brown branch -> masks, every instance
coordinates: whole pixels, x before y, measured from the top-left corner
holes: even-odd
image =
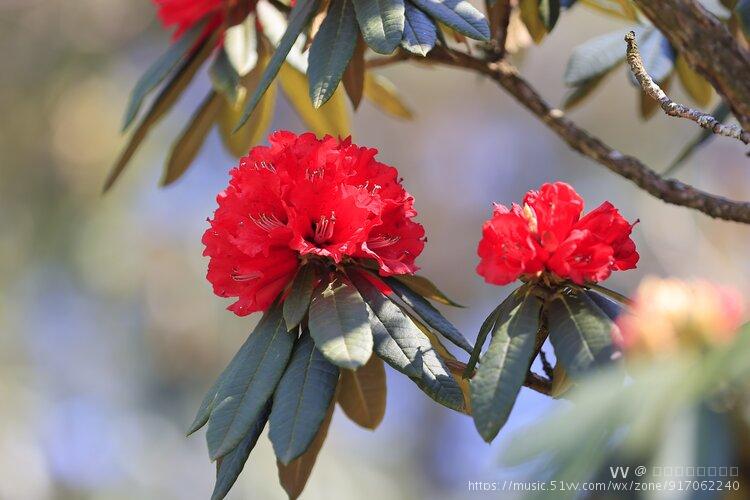
[[[401,50],[399,50],[388,56],[376,57],[372,58],[366,61],[365,66],[367,69],[371,69],[388,66],[392,64],[404,61],[410,58],[410,54]]]
[[[517,70],[506,61],[491,62],[482,60],[463,53],[437,47],[426,57],[430,61],[452,67],[468,69],[488,77],[506,90],[522,105],[534,114],[573,149],[606,167],[613,172],[631,181],[642,189],[665,202],[698,210],[711,217],[744,223],[750,223],[750,203],[735,201],[708,193],[675,179],[665,179],[635,157],[624,154],[612,148],[568,119],[561,110],[550,107],[532,86],[518,74]]]
[[[492,60],[496,61],[504,58],[506,54],[506,44],[512,8],[510,0],[497,0],[493,3],[487,1],[487,10],[489,22],[491,30],[491,39],[489,43],[489,51],[492,56]]]
[[[695,0],[634,0],[640,9],[696,71],[706,78],[719,93],[723,96],[744,129],[750,130],[750,53],[738,43],[724,24],[707,11]]]
[[[529,371],[523,385],[535,391],[545,395],[550,396],[552,388],[552,381],[533,372]]]
[[[659,103],[664,112],[670,116],[688,119],[695,122],[700,126],[714,133],[739,140],[746,144],[750,143],[750,134],[739,127],[722,123],[709,114],[672,101],[653,79],[646,70],[639,51],[634,32],[630,31],[625,38],[627,45],[626,57],[632,72],[646,94]]]

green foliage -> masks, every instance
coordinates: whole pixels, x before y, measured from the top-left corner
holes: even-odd
[[[477,429],[485,441],[490,442],[506,422],[524,381],[533,358],[542,304],[540,298],[528,293],[511,311],[505,310],[498,316],[490,346],[482,358],[480,367],[471,382],[471,402],[474,421]]]
[[[292,283],[289,294],[285,299],[283,305],[283,315],[288,328],[294,328],[300,324],[308,310],[318,277],[317,269],[314,265],[309,264],[300,268]]]
[[[361,32],[368,46],[376,52],[383,54],[390,54],[398,45],[401,40],[404,28],[404,0],[352,0]]]
[[[464,411],[464,401],[461,389],[432,345],[429,338],[417,327],[412,320],[362,275],[352,272],[350,277],[379,322],[372,322],[372,331],[375,343],[375,352],[392,367],[408,376],[429,396],[437,402],[458,411]]]
[[[327,101],[333,95],[352,56],[357,42],[358,32],[353,3],[349,0],[333,0],[330,5],[326,16],[310,47],[308,75],[310,90],[310,97],[314,107],[318,108]]]
[[[215,406],[208,421],[207,440],[210,456],[214,460],[225,455],[237,446],[246,435],[262,411],[266,403],[272,395],[284,371],[293,347],[296,335],[287,331],[280,306],[276,305],[268,311],[247,341],[247,348],[241,349],[235,366],[221,385],[217,393]]]
[[[471,38],[484,41],[489,40],[490,36],[489,26],[484,16],[469,3],[465,0],[412,0],[416,6],[437,20],[452,28],[458,32]]]
[[[539,0],[539,12],[544,25],[548,32],[552,30],[556,24],[559,18],[561,7],[560,0]]]
[[[327,361],[316,347],[308,332],[303,332],[295,347],[289,364],[283,375],[273,396],[273,408],[269,419],[270,425],[269,435],[277,457],[283,464],[288,464],[306,451],[316,435],[320,426],[324,420],[335,391],[339,376],[339,369]]]
[[[397,280],[392,278],[386,278],[385,281],[392,289],[397,296],[407,305],[428,325],[454,344],[468,353],[472,353],[472,346],[460,331],[454,326],[428,301],[420,295],[414,292],[408,287]]]
[[[549,324],[549,337],[559,361],[571,376],[577,377],[596,366],[600,366],[608,361],[612,353],[612,343],[611,338],[612,322],[585,293],[574,290],[565,290],[557,293],[555,297],[547,303],[546,311]]]
[[[426,56],[434,46],[437,40],[437,28],[426,14],[409,2],[405,3],[405,19],[403,35],[401,46],[408,51],[421,56]]]
[[[366,306],[358,292],[345,277],[340,276],[337,280],[316,291],[309,309],[309,323],[310,333],[321,353],[332,363],[342,368],[355,369],[364,365],[371,356],[373,343]]]
[[[246,122],[258,104],[263,95],[268,89],[277,75],[289,52],[311,17],[318,7],[319,0],[299,0],[292,9],[290,14],[288,26],[275,51],[268,63],[262,78],[245,107],[240,121],[235,128],[238,129]]]

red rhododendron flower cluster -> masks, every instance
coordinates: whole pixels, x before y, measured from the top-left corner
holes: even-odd
[[[177,38],[203,19],[207,19],[206,32],[212,31],[220,26],[227,19],[231,20],[229,24],[240,23],[255,6],[258,0],[151,0],[158,6],[158,16],[165,27],[177,27],[173,37]]]
[[[509,209],[502,205],[496,205],[491,219],[485,222],[478,251],[481,261],[476,270],[489,283],[501,285],[507,284],[521,277],[533,279],[549,273],[560,279],[568,279],[578,284],[603,281],[615,270],[625,270],[635,268],[639,258],[634,242],[630,237],[633,225],[624,219],[611,203],[605,202],[582,218],[584,202],[580,195],[566,183],[557,182],[543,185],[538,191],[529,191],[525,196],[523,206],[515,204]]]
[[[341,140],[327,136],[321,140],[311,133],[298,135],[285,131],[276,131],[269,138],[270,146],[254,147],[232,172],[229,186],[217,196],[218,207],[203,238],[205,256],[210,257],[207,278],[213,285],[216,295],[239,298],[229,309],[241,316],[266,309],[290,282],[304,259],[323,259],[335,264],[360,258],[376,261],[381,275],[414,273],[417,269],[414,262],[424,247],[424,228],[411,219],[417,214],[413,207],[413,199],[401,185],[396,169],[375,160],[377,150],[353,145],[349,139]]]

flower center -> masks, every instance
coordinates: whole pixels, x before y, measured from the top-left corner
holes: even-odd
[[[315,243],[322,244],[331,239],[333,235],[336,218],[334,213],[332,211],[330,216],[321,215],[317,222],[313,223],[314,239]]]
[[[255,216],[249,216],[253,223],[261,229],[267,232],[271,232],[273,230],[284,226],[284,223],[280,220],[273,214],[267,214],[263,213]]]

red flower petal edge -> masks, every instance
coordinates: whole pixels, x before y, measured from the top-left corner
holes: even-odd
[[[639,258],[635,245],[630,236],[634,224],[629,223],[610,202],[605,202],[583,217],[584,201],[569,184],[561,182],[543,184],[538,191],[529,191],[524,198],[523,207],[514,204],[511,209],[496,204],[492,218],[484,223],[482,238],[478,246],[479,264],[476,271],[490,284],[504,285],[519,279],[538,279],[544,276],[559,280],[570,280],[578,284],[593,283],[605,280],[614,271],[635,268]]]
[[[178,38],[185,32],[202,20],[206,19],[207,24],[204,32],[209,33],[216,29],[227,19],[229,26],[242,22],[249,12],[254,10],[257,0],[152,0],[158,9],[158,16],[163,26],[168,27],[175,26],[174,39]]]
[[[353,145],[349,138],[342,140],[327,136],[320,140],[312,132],[299,135],[285,131],[276,131],[269,138],[270,145],[254,147],[230,173],[230,184],[217,198],[218,207],[203,238],[205,256],[209,257],[207,278],[218,296],[238,298],[228,309],[241,316],[267,309],[294,277],[298,268],[312,258],[331,265],[366,260],[377,262],[380,275],[409,274],[416,272],[415,259],[424,248],[424,228],[412,220],[417,214],[413,207],[413,199],[402,186],[396,169],[375,160],[377,150]]]

